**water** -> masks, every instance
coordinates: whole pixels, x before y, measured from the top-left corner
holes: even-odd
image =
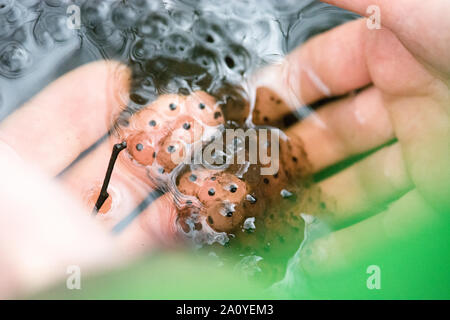
[[[5,117],[57,77],[78,66],[94,60],[112,58],[128,61],[136,60],[136,51],[146,54],[138,49],[143,43],[139,38],[146,32],[145,23],[139,28],[136,24],[151,10],[161,13],[171,21],[166,30],[173,31],[173,37],[168,37],[164,49],[159,53],[168,52],[177,55],[175,42],[191,44],[193,33],[202,37],[202,26],[212,19],[220,28],[211,30],[211,36],[215,36],[219,42],[228,44],[232,41],[240,47],[229,48],[233,54],[239,54],[239,48],[245,53],[250,47],[254,55],[262,61],[273,61],[277,56],[282,56],[315,34],[355,17],[353,14],[310,0],[296,1],[288,0],[282,1],[262,0],[230,1],[226,3],[219,1],[166,1],[148,0],[119,1],[15,0],[0,0],[0,120]],[[80,6],[82,23],[80,30],[71,30],[66,27],[65,20],[68,6],[74,3]],[[243,61],[238,60],[234,68],[238,73],[249,66]],[[220,71],[229,71],[221,64]],[[21,93],[20,97],[15,94],[19,89]],[[223,33],[232,38],[226,40]],[[152,45],[146,44],[146,48]]]
[[[83,64],[100,59],[116,59],[126,64],[133,70],[133,81],[129,98],[122,102],[126,107],[119,118],[112,121],[113,133],[126,140],[131,146],[127,151],[138,165],[144,166],[155,188],[173,193],[180,212],[180,230],[198,245],[220,243],[217,252],[222,252],[237,237],[233,249],[253,264],[263,278],[273,281],[280,278],[287,257],[294,253],[303,237],[303,223],[300,214],[308,201],[304,196],[295,196],[306,192],[306,183],[291,187],[276,181],[293,179],[287,176],[265,178],[258,174],[261,165],[230,166],[211,173],[202,165],[183,167],[168,167],[167,152],[174,153],[177,146],[163,142],[174,134],[172,129],[153,144],[137,135],[133,116],[162,95],[178,94],[184,97],[200,91],[208,93],[198,101],[178,105],[186,105],[191,116],[182,120],[166,115],[147,119],[151,126],[163,125],[171,129],[176,121],[187,131],[199,125],[204,132],[200,140],[203,147],[212,142],[216,133],[223,134],[225,128],[258,128],[249,115],[254,107],[255,93],[248,80],[254,71],[268,64],[279,62],[290,51],[314,35],[355,17],[355,15],[315,1],[275,0],[204,1],[190,0],[71,1],[59,0],[33,1],[0,0],[0,121],[56,78]],[[80,8],[81,25],[79,29],[67,28],[67,8],[74,4]],[[280,160],[286,172],[299,171],[294,158]],[[203,117],[195,107],[204,103],[215,110]],[[192,193],[193,187],[180,190],[182,184],[196,182],[199,190]],[[266,201],[274,189],[278,197],[275,202]],[[219,102],[216,107],[206,103],[209,97]],[[245,221],[251,221],[251,228],[238,228]],[[212,196],[218,196],[221,201],[210,202]],[[273,276],[267,276],[266,270],[275,270]],[[239,145],[232,145],[234,152],[238,151]],[[198,182],[192,181],[192,175],[198,176]],[[287,142],[283,148],[291,150]]]

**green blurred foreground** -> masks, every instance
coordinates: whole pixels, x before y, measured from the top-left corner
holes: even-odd
[[[450,299],[450,276],[448,267],[450,266],[450,235],[448,231],[448,219],[444,219],[441,224],[418,233],[393,247],[383,249],[376,255],[371,256],[369,260],[333,274],[317,276],[302,276],[298,269],[299,280],[290,284],[290,289],[282,287],[277,290],[266,290],[254,283],[248,281],[234,271],[218,266],[217,261],[208,257],[202,257],[197,253],[160,253],[144,259],[123,269],[82,279],[82,290],[68,290],[64,282],[32,298],[47,299],[275,299],[279,298],[330,299]],[[373,273],[367,274],[367,267],[373,263],[380,267],[380,289],[369,289],[366,282]],[[448,212],[443,212],[443,217],[448,217]]]

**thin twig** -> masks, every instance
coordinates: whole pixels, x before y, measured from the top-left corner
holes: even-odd
[[[119,153],[127,147],[127,145],[126,141],[121,142],[123,143],[114,144],[108,167],[103,183],[100,193],[92,212],[92,215],[96,216],[98,212],[106,200],[108,199],[109,195],[107,191],[107,190],[117,157],[118,157]]]

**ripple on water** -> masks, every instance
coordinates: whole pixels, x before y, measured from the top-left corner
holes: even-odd
[[[5,46],[1,49],[0,54],[0,74],[6,77],[15,78],[20,76],[24,73],[26,69],[30,67],[32,63],[32,57],[29,52],[19,43],[15,42],[11,42]]]

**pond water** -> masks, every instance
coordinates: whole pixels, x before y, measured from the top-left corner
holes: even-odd
[[[316,1],[306,0],[240,0],[230,1],[208,0],[146,0],[112,1],[0,0],[0,121],[58,77],[83,64],[100,59],[115,59],[127,64],[133,71],[132,88],[124,111],[119,118],[112,121],[111,126],[120,128],[129,126],[130,118],[162,95],[175,94],[186,96],[198,91],[206,92],[218,101],[225,101],[223,128],[249,128],[248,113],[240,118],[235,108],[229,108],[229,99],[249,102],[250,93],[246,82],[255,70],[270,64],[280,62],[285,55],[314,35],[356,17],[352,14]],[[242,232],[248,239],[238,245],[240,257],[245,256],[237,267],[251,273],[262,271],[259,266],[261,260],[287,263],[286,251],[276,249],[275,240],[279,246],[292,241],[289,255],[293,254],[301,243],[301,238],[294,242],[276,222],[263,224],[278,230],[270,237],[259,231],[258,217],[256,221],[257,236],[249,235],[248,229],[255,229],[255,220],[252,214],[246,216]],[[256,202],[255,190],[261,185],[269,183],[267,179],[257,180],[247,166],[243,172],[241,167],[223,171],[232,176],[228,181],[220,175],[217,179],[233,193],[240,194],[241,179],[252,192],[241,194],[249,204]],[[201,242],[227,244],[230,237],[234,237],[236,232],[224,232],[235,225],[227,226],[224,221],[223,227],[206,233],[214,238],[201,237]],[[300,212],[284,212],[292,226],[289,232],[303,236]],[[199,228],[195,221],[185,219],[182,229],[192,236]],[[213,219],[222,219],[220,215],[209,214],[203,222],[203,228],[212,227]],[[187,171],[175,170],[170,178],[177,185]],[[233,202],[224,195],[227,209],[223,216],[231,215],[235,210]],[[292,198],[296,190],[287,189],[281,184],[281,198]],[[274,276],[263,275],[269,282],[279,280],[283,272],[277,269]],[[198,167],[188,169],[190,181],[197,179]],[[142,141],[137,141],[136,150],[143,151]],[[302,199],[293,197],[297,210]],[[208,187],[209,197],[218,191]],[[207,175],[207,179],[215,181],[216,176]],[[262,190],[261,198],[271,193]],[[191,124],[182,123],[187,131]],[[267,213],[268,220],[273,219],[273,214]],[[211,256],[217,256],[217,251],[211,251]],[[150,123],[156,125],[155,119],[151,119]],[[170,144],[169,153],[175,147]],[[269,252],[275,252],[270,259]]]

